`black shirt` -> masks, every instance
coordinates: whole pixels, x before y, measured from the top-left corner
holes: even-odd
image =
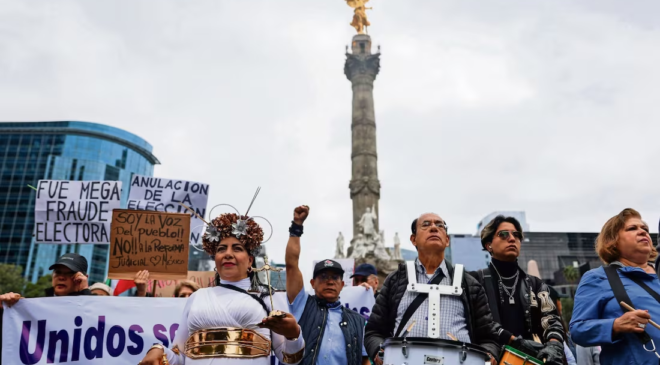
[[[496,299],[502,327],[509,331],[515,336],[525,335],[525,319],[523,303],[522,302],[520,292],[525,274],[519,268],[517,262],[505,262],[492,258],[491,261],[497,270],[496,272],[491,266],[490,271],[497,298]],[[513,297],[515,304],[510,304],[508,296],[500,286],[499,282],[500,280],[498,273],[505,277],[512,277],[517,271],[519,272],[518,282]],[[503,284],[510,288],[514,284],[515,279],[502,279]]]

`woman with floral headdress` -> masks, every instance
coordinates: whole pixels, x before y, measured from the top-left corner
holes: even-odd
[[[252,264],[263,239],[263,231],[253,219],[232,213],[220,215],[212,221],[203,237],[203,249],[214,258],[219,279],[218,286],[198,290],[188,298],[171,350],[159,345],[153,345],[139,365],[173,364],[246,364],[263,365],[270,364],[271,349],[282,364],[298,364],[304,355],[304,343],[299,325],[291,314],[281,312],[269,317],[272,309],[263,301],[262,296],[254,295],[248,292],[252,285]]]

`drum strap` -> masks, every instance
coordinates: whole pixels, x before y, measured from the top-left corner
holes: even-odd
[[[417,296],[406,310],[399,325],[397,329],[394,337],[398,337],[399,335],[405,327],[412,316],[423,302],[428,298],[428,293],[419,293]],[[437,285],[445,277],[441,270],[428,284]],[[412,273],[415,275],[415,272]]]
[[[603,268],[607,276],[609,283],[612,288],[615,297],[618,303],[623,302],[633,307],[634,308],[633,304],[624,287],[621,279],[618,274],[618,266],[614,265],[609,265]],[[640,333],[635,333],[638,339],[644,344],[648,343],[652,338],[645,332]]]
[[[497,302],[497,297],[489,268],[485,268],[478,271],[480,274],[483,285],[486,292],[489,305],[493,319],[496,323],[501,323],[500,318],[499,312],[499,308]]]

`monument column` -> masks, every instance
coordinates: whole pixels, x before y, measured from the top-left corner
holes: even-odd
[[[347,53],[344,71],[347,78],[351,81],[353,93],[352,108],[352,178],[349,185],[351,198],[353,203],[353,236],[356,237],[361,231],[358,223],[367,208],[374,209],[377,217],[379,216],[380,183],[378,178],[377,161],[376,132],[373,92],[373,84],[379,70],[380,53],[371,54],[371,37],[366,34],[358,34],[353,37],[351,53]],[[374,228],[379,233],[379,227],[377,219]]]

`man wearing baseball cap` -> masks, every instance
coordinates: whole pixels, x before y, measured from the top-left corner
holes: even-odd
[[[318,364],[329,365],[366,365],[370,363],[363,345],[365,319],[359,314],[343,306],[340,301],[339,295],[344,285],[343,279],[344,271],[339,263],[333,260],[322,260],[315,265],[311,282],[315,295],[309,295],[305,293],[302,273],[299,268],[300,244],[300,237],[303,233],[303,224],[309,213],[309,206],[299,206],[294,211],[294,219],[289,230],[290,236],[286,249],[286,288],[290,311],[295,317],[302,329],[302,335],[305,340],[305,353],[300,365],[314,365]]]
[[[368,290],[373,288],[374,296],[377,297],[379,293],[378,287],[379,283],[378,274],[376,269],[372,264],[364,263],[357,266],[354,273],[351,277],[353,280],[353,286],[363,286]]]
[[[52,271],[52,287],[45,290],[45,297],[60,296],[93,295],[88,287],[88,275],[87,277],[88,264],[86,258],[76,253],[68,253],[63,255],[52,265],[48,268]],[[0,303],[6,303],[9,307],[16,303],[21,297],[19,293],[7,293],[0,296]]]

